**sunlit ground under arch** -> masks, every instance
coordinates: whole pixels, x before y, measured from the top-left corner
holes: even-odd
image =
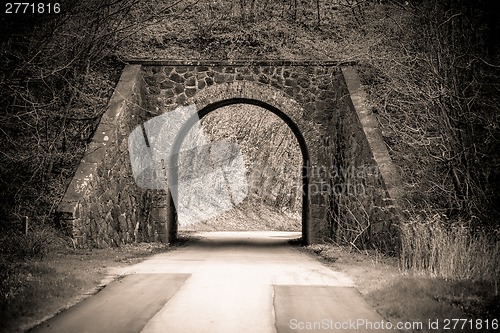
[[[261,107],[244,104],[238,104],[220,108],[207,115],[201,121],[204,134],[207,141],[212,142],[227,141],[238,145],[241,150],[245,163],[248,187],[248,193],[244,200],[232,209],[212,218],[193,223],[185,216],[179,220],[179,231],[237,231],[260,230],[300,231],[302,227],[301,215],[302,203],[300,170],[302,161],[300,149],[296,138],[284,121],[271,112]],[[194,216],[202,212],[192,212]],[[198,216],[194,220],[200,220]]]

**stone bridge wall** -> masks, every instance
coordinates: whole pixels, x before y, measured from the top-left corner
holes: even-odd
[[[276,62],[271,65],[267,62],[261,63],[222,65],[198,65],[184,66],[162,65],[159,61],[157,65],[143,66],[144,77],[147,91],[144,106],[152,116],[173,110],[180,105],[186,105],[191,101],[196,100],[195,95],[207,87],[235,82],[252,82],[275,89],[269,91],[280,90],[301,105],[304,110],[304,119],[323,123],[331,119],[335,111],[336,101],[341,95],[337,88],[342,76],[340,67],[331,65],[317,66],[298,65],[285,62]]]
[[[100,149],[84,158],[59,208],[62,223],[69,228],[73,237],[84,243],[92,242],[99,246],[127,242],[157,240],[168,241],[173,235],[166,235],[165,221],[175,226],[169,194],[164,191],[144,191],[135,185],[132,177],[127,146],[127,136],[138,124],[183,105],[194,103],[198,110],[213,102],[236,97],[256,99],[276,107],[288,115],[298,127],[306,142],[310,161],[310,195],[307,214],[311,223],[308,227],[308,242],[319,242],[329,239],[390,250],[395,244],[391,227],[398,215],[391,197],[397,199],[397,178],[374,119],[367,111],[355,71],[350,68],[343,69],[335,64],[301,64],[280,61],[221,64],[142,62],[142,67],[137,65],[127,66],[91,146]],[[346,188],[363,186],[363,193],[351,193]],[[353,168],[366,173],[362,175],[342,172]],[[109,137],[104,142],[103,131]]]
[[[353,68],[343,68],[343,83],[341,89],[343,97],[339,102],[339,111],[335,116],[333,137],[335,149],[332,155],[334,168],[331,179],[334,190],[330,202],[329,216],[330,222],[330,238],[340,243],[354,244],[361,248],[376,248],[385,252],[392,252],[396,250],[398,241],[396,226],[400,218],[397,201],[400,195],[400,179],[396,168],[392,162],[378,126],[378,121],[366,104],[366,97],[356,72]]]
[[[58,208],[58,222],[71,236],[79,246],[87,245],[99,247],[114,246],[131,242],[160,240],[163,232],[155,222],[152,206],[155,193],[138,188],[132,176],[127,141],[130,131],[143,121],[143,113],[140,106],[142,102],[142,86],[140,66],[133,66],[125,69],[91,142]]]
[[[289,117],[297,125],[305,139],[312,169],[329,162],[327,156],[322,149],[325,137],[333,126],[331,122],[337,112],[338,101],[341,97],[340,87],[342,79],[340,67],[329,64],[314,66],[283,62],[265,63],[254,62],[221,65],[217,63],[178,66],[158,63],[142,67],[146,88],[146,94],[144,100],[144,106],[150,118],[170,111],[182,105],[195,104],[198,110],[212,103],[233,98],[245,98],[262,101],[278,108]],[[327,199],[327,193],[319,193],[316,185],[322,181],[311,171],[310,184],[310,201],[308,205],[308,222],[303,233],[308,242],[321,242],[327,232],[325,203]]]

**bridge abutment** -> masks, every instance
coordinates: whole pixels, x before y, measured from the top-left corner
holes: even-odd
[[[376,120],[366,107],[365,98],[354,70],[349,67],[343,68],[337,63],[299,63],[283,61],[257,62],[160,62],[156,61],[126,66],[91,146],[100,148],[100,154],[89,153],[95,163],[91,168],[84,158],[59,207],[59,220],[81,244],[92,241],[95,245],[158,240],[169,242],[175,240],[177,233],[177,222],[170,192],[164,189],[146,189],[134,183],[126,141],[127,135],[144,121],[174,110],[180,106],[195,105],[200,118],[218,108],[228,104],[246,103],[260,106],[279,116],[292,130],[299,142],[303,158],[304,173],[303,214],[303,239],[310,244],[333,239],[340,242],[353,242],[361,246],[375,247],[388,251],[395,248],[396,238],[393,225],[398,223],[397,198],[397,174],[384,145]],[[104,143],[101,133],[114,132]]]

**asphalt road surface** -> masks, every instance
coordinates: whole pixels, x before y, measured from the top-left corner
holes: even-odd
[[[289,245],[288,240],[299,237],[300,233],[270,232],[219,232],[215,233],[200,233],[201,240],[167,253],[158,254],[143,262],[118,271],[123,277],[111,283],[98,293],[37,327],[31,332],[78,332],[157,333],[170,332],[174,333],[215,332],[221,333],[312,332],[381,332],[383,318],[368,305],[354,287],[351,279],[343,273],[333,271],[310,256]]]

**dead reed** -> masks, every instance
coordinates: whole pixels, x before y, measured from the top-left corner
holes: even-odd
[[[495,233],[482,230],[476,230],[464,222],[456,222],[448,225],[437,215],[425,221],[417,220],[401,224],[401,240],[400,265],[403,270],[414,273],[425,273],[435,277],[440,277],[451,280],[464,280],[493,282],[495,286],[494,295],[498,295],[498,283],[500,279],[500,244]]]

